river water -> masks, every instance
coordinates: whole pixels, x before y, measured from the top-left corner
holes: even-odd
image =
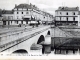
[[[51,40],[51,51],[54,51],[54,54],[65,54],[63,55],[68,54],[79,54],[80,52],[80,38],[66,38],[66,34],[65,34],[61,31],[56,28],[52,28],[51,31],[51,37],[52,35]]]

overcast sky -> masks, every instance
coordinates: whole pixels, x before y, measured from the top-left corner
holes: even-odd
[[[18,4],[16,5],[23,3],[30,3],[34,4],[41,9],[50,13],[54,15],[54,11],[60,6],[66,6],[71,7],[75,7],[79,6],[80,8],[80,0],[28,0],[30,1],[26,0],[0,0],[0,8],[3,9],[8,9],[9,10],[14,8],[15,4]]]

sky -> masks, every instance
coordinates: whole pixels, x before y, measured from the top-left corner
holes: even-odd
[[[0,7],[1,9],[5,9],[10,10],[14,8],[15,4],[20,5],[18,4],[27,3],[29,4],[30,3],[34,4],[39,8],[44,11],[45,11],[54,15],[55,14],[55,10],[58,9],[59,6],[64,6],[71,7],[75,7],[79,6],[80,8],[80,0],[0,0]]]

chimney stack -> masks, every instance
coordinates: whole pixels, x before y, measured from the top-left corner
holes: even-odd
[[[15,4],[15,8],[17,5],[18,4]]]

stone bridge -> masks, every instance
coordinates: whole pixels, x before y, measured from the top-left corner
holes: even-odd
[[[36,54],[49,53],[50,53],[50,51],[51,47],[50,49],[51,43],[51,30],[50,26],[38,26],[40,27],[30,28],[24,28],[26,27],[22,28],[8,29],[3,30],[5,31],[1,30],[0,33],[0,54],[7,54],[20,53],[35,54],[36,51]],[[43,47],[46,46],[48,47]]]

